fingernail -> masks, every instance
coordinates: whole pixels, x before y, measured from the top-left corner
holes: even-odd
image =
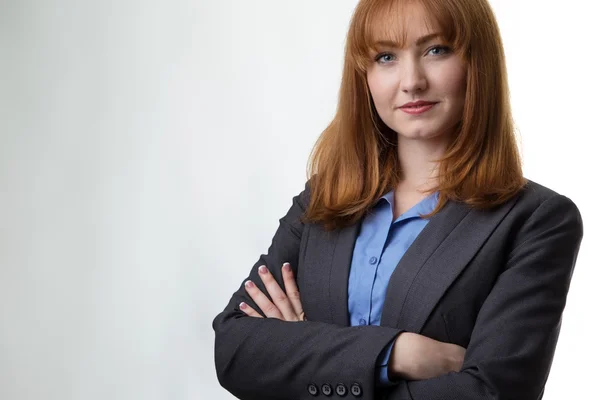
[[[259,267],[259,273],[265,274],[267,273],[267,269],[266,266],[263,265]]]
[[[245,310],[247,307],[246,303],[242,302],[241,302],[239,306],[241,308],[239,309]]]
[[[284,271],[289,272],[291,270],[290,265],[290,264],[286,262],[286,263],[283,264],[283,269]]]
[[[252,288],[254,287],[254,283],[250,280],[249,280],[245,282],[245,286],[248,288]]]

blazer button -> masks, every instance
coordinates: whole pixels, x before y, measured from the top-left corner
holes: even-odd
[[[332,386],[328,384],[323,384],[321,388],[322,393],[326,396],[331,396],[333,391]]]
[[[346,396],[347,392],[347,389],[345,385],[340,383],[336,387],[336,393],[341,397],[342,397]]]
[[[313,396],[317,396],[318,394],[318,389],[316,385],[311,383],[312,384],[309,384],[307,389],[308,389],[309,394],[311,394]]]
[[[353,383],[351,387],[351,393],[356,397],[360,397],[362,394],[362,389],[359,383]]]

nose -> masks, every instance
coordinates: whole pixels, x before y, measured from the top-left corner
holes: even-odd
[[[408,93],[413,93],[423,91],[427,88],[427,80],[421,66],[418,62],[412,61],[407,60],[402,69],[400,80],[400,88],[403,92]]]

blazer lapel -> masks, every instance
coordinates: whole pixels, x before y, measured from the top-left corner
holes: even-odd
[[[392,326],[398,326],[402,305],[406,299],[412,282],[425,262],[465,216],[469,210],[466,206],[455,202],[448,202],[440,212],[431,218],[429,222],[418,236],[399,262],[391,276],[387,291],[381,318],[381,325]],[[329,300],[332,322],[342,326],[349,326],[348,305],[348,282],[354,246],[362,224],[362,220],[339,231],[336,238],[328,242],[336,244],[334,249],[329,270],[325,270],[326,278],[329,282]],[[405,316],[413,315],[410,313]]]
[[[387,289],[381,319],[381,325],[396,327],[400,326],[404,329],[410,331],[410,326],[406,326],[406,322],[411,322],[416,318],[414,310],[409,307],[413,306],[415,296],[413,284],[425,264],[432,256],[440,246],[457,227],[469,212],[469,207],[460,203],[449,201],[439,213],[433,216],[408,249],[400,260],[390,278]],[[442,288],[439,284],[434,290],[426,284],[420,288],[420,293],[416,296],[420,301],[435,294]],[[425,309],[419,306],[419,314],[423,314]],[[449,260],[442,260],[438,258],[443,264],[447,264]],[[408,297],[409,293],[413,294],[411,298]]]
[[[362,222],[362,218],[359,222],[344,228],[338,234],[333,255],[330,274],[329,275],[329,303],[331,306],[331,319],[334,324],[345,326],[349,326],[348,303],[348,288],[349,274],[354,247],[360,228]]]
[[[433,217],[410,247],[398,264],[390,279],[387,290],[382,315],[381,325],[396,327],[412,332],[420,332],[432,311],[450,286],[468,264],[489,236],[514,204],[516,197],[501,207],[493,211],[488,211],[471,209],[465,204],[449,201],[441,212]]]
[[[381,319],[381,325],[396,327],[400,321],[401,312],[412,284],[424,263],[433,253],[465,216],[469,210],[466,206],[453,202],[448,202],[440,212],[432,217],[429,222],[417,237],[399,262],[391,276],[388,286]],[[325,280],[329,282],[329,300],[332,323],[344,326],[349,326],[348,306],[348,281],[354,247],[362,222],[362,218],[360,221],[339,231],[336,237],[320,241],[321,245],[327,242],[330,247],[335,242],[330,268],[322,270]],[[405,314],[405,318],[412,316],[411,312]]]
[[[359,222],[340,230],[328,231],[317,225],[310,225],[307,235],[307,242],[301,269],[297,278],[302,282],[301,295],[311,299],[310,305],[305,304],[309,309],[308,313],[309,319],[313,318],[342,326],[349,326],[347,288],[352,255],[361,222]]]

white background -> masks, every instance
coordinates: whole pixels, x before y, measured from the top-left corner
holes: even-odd
[[[310,149],[335,112],[345,34],[356,0],[267,0],[57,1],[5,0],[0,3],[0,398],[4,400],[29,399],[144,399],[233,399],[218,383],[214,368],[212,319],[222,310],[260,254],[266,251],[279,220],[305,183],[305,168]],[[506,48],[514,114],[522,139],[526,176],[573,199],[583,215],[585,234],[573,280],[552,370],[544,399],[592,398],[597,394],[598,262],[593,249],[599,244],[600,222],[597,201],[598,74],[597,19],[589,0],[493,0]]]

